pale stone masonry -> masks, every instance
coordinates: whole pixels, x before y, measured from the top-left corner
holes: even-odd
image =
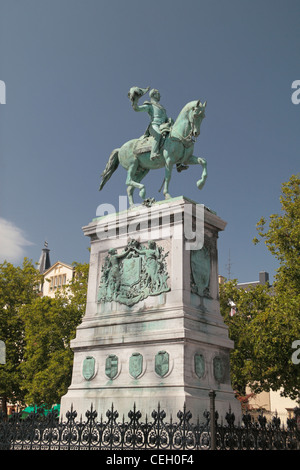
[[[218,258],[217,245],[218,233],[225,229],[226,223],[213,212],[182,196],[147,207],[143,206],[96,219],[83,229],[85,235],[90,237],[91,247],[86,313],[71,346],[74,352],[73,377],[68,391],[61,401],[61,416],[65,414],[72,406],[82,417],[91,406],[104,416],[113,403],[116,410],[127,419],[127,413],[134,405],[149,418],[159,402],[162,409],[175,420],[177,412],[183,409],[184,402],[195,419],[209,409],[209,390],[216,390],[216,410],[224,417],[230,406],[238,419],[241,415],[240,405],[233,392],[230,380],[229,354],[234,345],[228,337],[228,330],[220,313],[218,282]],[[99,287],[103,276],[103,267],[109,251],[114,248],[119,255],[134,241],[145,247],[151,238],[156,244],[166,255],[164,259],[169,290],[155,295],[150,295],[130,306],[118,301],[104,302],[98,300]],[[131,296],[131,286],[122,286],[122,279],[120,289],[124,290],[125,295]],[[192,233],[197,234],[198,246],[192,243]]]

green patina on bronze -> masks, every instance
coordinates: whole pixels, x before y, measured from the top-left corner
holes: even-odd
[[[219,356],[215,356],[213,360],[213,368],[214,376],[217,382],[223,382],[225,375],[226,371],[226,367],[223,358]]]
[[[198,378],[202,378],[204,376],[205,370],[205,362],[204,357],[202,354],[198,353],[194,355],[194,361],[195,371],[198,377]]]
[[[167,284],[168,276],[165,259],[169,252],[164,254],[163,248],[158,246],[154,241],[149,241],[147,246],[143,246],[137,240],[131,240],[123,251],[118,254],[116,249],[110,249],[101,270],[102,273],[98,293],[98,302],[108,302],[115,301],[128,306],[131,306],[151,295],[157,295],[170,290]]]
[[[136,379],[140,376],[143,370],[143,356],[139,353],[133,353],[129,360],[129,372],[132,377]]]
[[[91,356],[89,356],[85,358],[83,362],[82,373],[83,376],[86,380],[90,380],[94,377],[95,373],[95,358]]]
[[[210,251],[205,245],[199,250],[190,250],[191,270],[191,291],[197,294],[202,297],[209,297],[209,292],[210,274],[211,266]]]
[[[175,164],[178,172],[187,169],[189,165],[200,164],[203,168],[201,177],[197,182],[197,187],[201,190],[207,177],[207,164],[205,159],[193,155],[195,139],[199,136],[201,123],[205,116],[206,101],[202,104],[199,99],[186,104],[179,114],[175,122],[167,116],[166,110],[160,103],[160,94],[155,88],[148,93],[151,99],[140,106],[137,101],[150,90],[132,86],[128,94],[134,111],[144,111],[148,113],[150,118],[150,123],[144,135],[137,139],[130,140],[119,148],[112,151],[106,166],[101,176],[102,180],[99,189],[101,190],[120,164],[127,170],[126,186],[130,206],[134,206],[133,193],[135,188],[139,189],[139,195],[144,201],[146,197],[145,185],[140,182],[150,170],[165,168],[164,188],[163,193],[166,199],[170,199],[169,186],[173,167]]]
[[[159,351],[157,355],[155,357],[155,371],[160,377],[164,377],[169,371],[169,354],[165,351]]]
[[[106,360],[105,367],[105,373],[110,379],[114,379],[118,373],[118,357],[115,355],[109,355]]]

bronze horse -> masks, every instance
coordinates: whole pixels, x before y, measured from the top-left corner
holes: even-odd
[[[199,100],[190,102],[186,104],[179,114],[169,133],[165,136],[160,157],[154,160],[150,159],[151,140],[153,137],[129,140],[121,147],[112,151],[106,166],[102,174],[102,179],[99,190],[101,190],[114,172],[118,168],[119,162],[127,172],[127,177],[126,181],[128,198],[130,206],[134,206],[133,197],[133,192],[135,188],[139,188],[139,194],[142,199],[145,199],[146,193],[145,186],[140,182],[150,170],[157,169],[165,167],[165,176],[163,193],[166,199],[170,198],[169,189],[169,184],[174,164],[177,166],[178,171],[187,168],[188,165],[199,164],[202,166],[202,173],[201,177],[197,182],[197,187],[201,190],[207,177],[207,164],[204,158],[194,156],[193,152],[195,140],[200,134],[200,126],[205,115],[206,101],[202,104]]]

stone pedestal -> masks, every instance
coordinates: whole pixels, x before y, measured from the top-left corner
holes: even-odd
[[[216,391],[216,411],[224,417],[230,406],[238,419],[241,415],[240,404],[234,396],[230,381],[229,354],[233,346],[228,337],[228,330],[221,317],[219,304],[217,246],[218,232],[224,230],[226,223],[210,210],[183,197],[178,197],[149,206],[143,206],[95,219],[82,230],[91,240],[91,250],[86,313],[71,346],[74,352],[74,360],[72,382],[67,393],[61,400],[61,412],[63,416],[72,407],[82,416],[92,405],[103,417],[112,404],[122,419],[134,405],[140,410],[144,420],[146,413],[151,420],[151,413],[158,405],[176,420],[177,412],[185,407],[192,412],[194,421],[209,409],[209,389]],[[156,253],[158,253],[156,282],[151,281],[146,253],[150,240],[154,241]],[[118,261],[119,277],[109,263],[115,254],[119,255]],[[115,290],[108,282],[115,282]]]

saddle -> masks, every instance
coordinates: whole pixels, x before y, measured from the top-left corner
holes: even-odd
[[[152,146],[153,137],[151,136],[147,137],[144,135],[138,139],[134,146],[133,150],[133,154],[135,155],[139,155],[144,153],[151,152]]]
[[[153,140],[154,138],[150,135],[150,131],[149,131],[151,124],[151,122],[146,130],[145,134],[138,139],[133,149],[133,154],[135,155],[139,155],[144,153],[151,152]],[[163,146],[165,141],[166,136],[171,132],[173,121],[170,119],[169,121],[165,123],[160,126],[160,130],[162,138],[160,139],[160,143],[159,147],[161,150]]]
[[[133,149],[133,154],[136,156],[140,155],[144,153],[151,152],[152,147],[153,137],[151,136],[146,137],[144,134],[143,136],[138,139]],[[176,166],[177,171],[180,172],[189,168],[189,166],[182,163],[177,163]],[[160,143],[160,148],[162,148],[164,144],[165,138],[167,136],[163,136]]]

